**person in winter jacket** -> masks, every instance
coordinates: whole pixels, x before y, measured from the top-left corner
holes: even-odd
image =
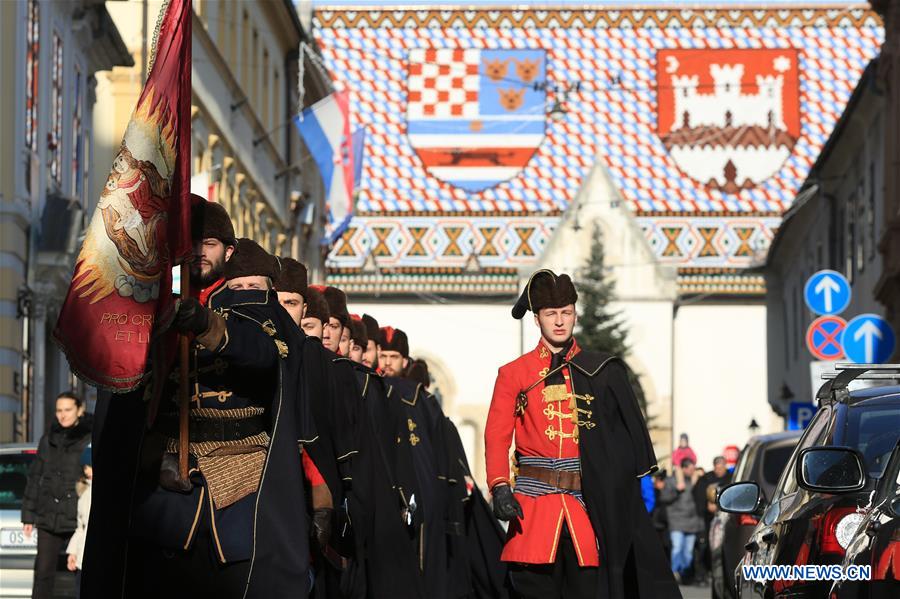
[[[68,556],[67,565],[68,570],[76,573],[76,599],[80,599],[80,582],[84,547],[89,519],[91,503],[92,465],[92,454],[91,445],[88,445],[82,453],[81,460],[84,476],[76,485],[76,489],[79,496],[77,507],[77,527],[70,540],[66,550]]]
[[[68,542],[77,525],[77,504],[76,483],[82,478],[81,455],[91,439],[91,430],[89,418],[85,418],[83,400],[72,392],[64,392],[56,398],[56,420],[45,435],[40,440],[36,457],[30,469],[22,506],[22,519],[25,535],[30,538],[37,528],[37,553],[34,570],[33,599],[49,599],[53,597],[56,567],[58,555]]]
[[[660,494],[660,502],[666,505],[671,543],[671,567],[679,581],[693,566],[693,551],[697,536],[704,531],[704,523],[697,511],[692,490],[697,481],[694,463],[686,457],[680,464],[683,476],[674,476],[667,479],[664,488]]]

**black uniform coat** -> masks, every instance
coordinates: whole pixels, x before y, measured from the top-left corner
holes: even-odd
[[[474,481],[457,428],[450,420],[446,419],[448,445],[451,451],[451,471],[456,482],[456,491],[452,493],[452,498],[461,503],[461,511],[463,534],[461,538],[451,535],[450,553],[451,574],[458,597],[472,597],[476,599],[505,599],[509,596],[508,585],[508,566],[500,558],[505,541],[506,534]],[[465,569],[460,571],[460,565]]]
[[[579,439],[583,498],[598,540],[600,557],[598,599],[665,599],[681,597],[658,538],[641,498],[639,478],[657,469],[656,458],[646,425],[630,385],[624,363],[616,357],[583,350],[574,356],[569,364],[573,389],[579,408],[590,411],[589,422],[594,425],[581,427]],[[583,399],[586,394],[594,397],[590,403]]]
[[[242,386],[259,380],[260,393],[237,391],[227,401],[266,406],[270,442],[258,492],[216,512],[223,549],[230,545],[237,556],[245,552],[251,566],[243,597],[306,597],[308,584],[308,520],[297,440],[315,435],[300,377],[305,337],[280,305],[273,291],[234,291],[222,288],[211,297],[211,306],[226,312],[227,341],[215,353],[203,349],[197,353],[198,371],[205,372],[203,353],[228,362],[229,375]],[[96,484],[84,560],[85,570],[82,589],[83,597],[123,597],[137,583],[124,579],[132,570],[124,564],[129,543],[147,543],[151,534],[163,546],[168,546],[167,535],[180,536],[183,507],[193,505],[192,495],[163,491],[154,484],[159,474],[158,435],[139,430],[140,446],[132,442],[139,423],[143,425],[143,405],[132,394],[103,400],[101,424],[95,434],[98,448],[95,461]],[[271,364],[265,374],[251,369],[264,361]],[[220,384],[201,377],[198,383],[203,388],[205,383]],[[131,540],[121,531],[132,530]],[[135,463],[138,453],[144,455],[140,463]],[[250,368],[243,378],[242,368]]]
[[[411,460],[397,461],[397,454],[409,450],[403,437],[398,444],[397,413],[392,413],[384,380],[372,370],[356,363],[354,368],[362,394],[362,403],[357,414],[356,429],[358,453],[352,457],[352,481],[349,505],[355,544],[355,565],[364,572],[365,585],[356,584],[350,598],[360,597],[402,599],[424,599],[424,586],[418,570],[414,529],[404,522],[405,497],[400,480],[416,476],[413,471],[398,475],[398,470],[406,467],[411,471]]]
[[[443,599],[449,596],[449,574],[447,528],[448,510],[450,506],[449,487],[449,469],[444,417],[437,400],[423,389],[422,385],[406,379],[385,378],[390,387],[389,399],[399,408],[399,435],[401,439],[408,441],[412,464],[416,477],[415,488],[409,490],[409,499],[411,506],[415,503],[413,522],[418,534],[419,569],[424,579],[426,595],[430,599]]]

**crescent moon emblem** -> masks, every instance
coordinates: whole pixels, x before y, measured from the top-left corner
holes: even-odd
[[[679,66],[679,62],[675,56],[667,56],[666,59],[667,66],[666,67],[666,73],[672,73],[676,72]]]

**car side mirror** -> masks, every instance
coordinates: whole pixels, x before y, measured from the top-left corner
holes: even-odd
[[[858,452],[846,447],[825,446],[804,449],[799,454],[796,465],[797,470],[796,475],[799,486],[808,491],[832,494],[845,493],[859,491],[865,487],[867,479],[862,458]]]
[[[762,503],[762,493],[760,488],[755,482],[738,482],[724,487],[719,493],[717,500],[718,507],[723,511],[728,513],[745,514],[752,514],[758,511]]]

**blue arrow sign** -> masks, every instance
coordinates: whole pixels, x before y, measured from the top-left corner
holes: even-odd
[[[893,353],[895,346],[895,334],[886,320],[876,314],[864,314],[851,319],[841,336],[841,344],[848,359],[855,363],[885,363]]]
[[[832,270],[821,270],[812,275],[805,284],[804,297],[806,304],[813,312],[823,315],[831,315],[841,313],[850,303],[852,292],[847,279],[841,274]]]

